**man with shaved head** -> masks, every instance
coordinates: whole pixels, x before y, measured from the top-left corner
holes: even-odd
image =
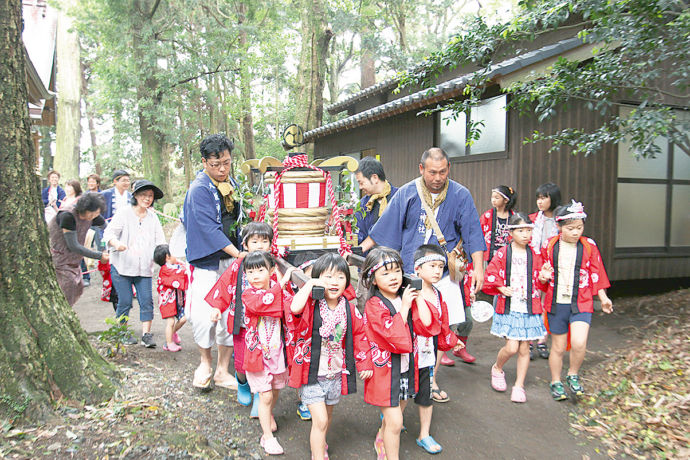
[[[387,246],[400,251],[403,260],[405,273],[414,274],[413,255],[416,249],[423,244],[439,244],[438,235],[433,231],[431,222],[422,203],[422,197],[434,215],[445,240],[448,252],[456,247],[462,237],[462,250],[471,257],[473,268],[468,281],[471,287],[470,292],[480,292],[484,281],[483,256],[486,246],[481,229],[477,211],[471,194],[467,188],[449,178],[449,158],[441,148],[433,147],[422,153],[419,166],[420,177],[402,186],[390,201],[385,211],[371,230],[368,238],[362,242],[362,249],[366,251],[377,245]],[[459,283],[451,281],[446,270],[442,280],[437,285],[449,310],[451,325],[455,324],[455,332],[465,343],[472,324],[468,314],[470,301]],[[471,363],[476,359],[464,350],[454,353],[466,362]],[[440,362],[449,366],[455,363],[444,354],[439,354]]]

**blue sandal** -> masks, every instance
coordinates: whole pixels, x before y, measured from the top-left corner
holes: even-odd
[[[417,445],[424,449],[428,454],[434,455],[439,453],[443,450],[441,445],[437,442],[436,442],[432,436],[428,436],[421,440],[417,439],[416,441]],[[433,448],[438,448],[438,450],[433,450]]]
[[[243,384],[240,383],[237,377],[237,373],[235,373],[235,378],[237,381],[238,390],[237,391],[237,397],[238,403],[246,407],[252,404],[252,395],[248,381]]]

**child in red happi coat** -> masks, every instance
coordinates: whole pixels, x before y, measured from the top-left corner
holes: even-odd
[[[309,251],[297,254],[294,259],[293,263],[300,270],[302,270],[307,277],[311,277],[313,266],[318,257],[317,253]],[[299,396],[300,391],[297,388],[297,397],[298,401],[297,408],[297,414],[300,419],[304,421],[310,421],[312,418],[308,406],[302,402]],[[350,303],[356,298],[356,292],[352,285],[348,282],[343,295]],[[290,283],[292,291],[295,292],[299,290],[297,286],[294,283]],[[288,346],[294,349],[294,342],[291,342]],[[294,332],[291,332],[291,340],[294,336]]]
[[[491,200],[492,208],[484,212],[480,217],[480,223],[487,247],[487,251],[484,252],[484,260],[488,263],[493,257],[497,250],[506,245],[509,239],[509,233],[507,228],[508,220],[514,213],[513,208],[515,204],[516,198],[513,188],[505,185],[500,185],[491,191]]]
[[[166,320],[165,334],[166,338],[166,344],[162,349],[172,352],[178,352],[182,349],[180,345],[181,341],[177,333],[187,321],[184,312],[186,293],[189,284],[188,267],[178,261],[176,257],[172,256],[168,244],[160,244],[154,250],[154,262],[160,266],[157,283],[159,306],[161,317]]]
[[[415,396],[419,386],[417,335],[434,336],[440,332],[440,324],[425,302],[416,303],[419,292],[408,286],[401,291],[403,277],[401,257],[396,250],[379,246],[369,251],[362,268],[363,284],[370,292],[365,307],[365,330],[370,343],[374,370],[372,377],[364,382],[364,402],[380,407],[383,415],[382,425],[377,434],[374,444],[378,459],[398,460],[400,434],[403,424],[403,412],[408,399]]]
[[[339,401],[341,395],[355,394],[357,373],[362,380],[370,378],[373,372],[369,345],[364,328],[364,320],[354,304],[345,295],[346,286],[350,286],[350,273],[348,264],[341,256],[328,252],[314,262],[311,273],[312,277],[293,298],[291,309],[293,318],[288,320],[288,327],[294,331],[295,347],[290,376],[290,386],[300,389],[300,399],[311,411],[312,423],[310,439],[312,458],[319,459],[328,458],[326,435],[332,419],[333,408]],[[315,300],[310,296],[313,286],[322,286],[325,290],[325,299]]]
[[[561,381],[562,361],[567,345],[569,332],[571,348],[566,383],[572,393],[577,396],[584,395],[584,390],[579,379],[579,370],[584,360],[588,335],[593,311],[593,298],[596,294],[601,302],[602,310],[606,313],[611,313],[613,309],[612,302],[605,292],[610,285],[598,248],[594,240],[583,236],[585,216],[583,205],[573,200],[571,204],[559,207],[554,211],[555,219],[560,231],[560,235],[552,237],[542,254],[545,261],[538,279],[544,284],[548,283],[543,305],[547,312],[548,324],[552,338],[552,348],[549,360],[551,375],[550,391],[555,400],[568,399]]]
[[[431,312],[434,320],[438,322],[438,333],[432,337],[424,334],[417,334],[417,341],[419,377],[419,390],[414,399],[419,408],[420,422],[420,432],[416,442],[421,447],[428,453],[435,454],[442,451],[442,447],[430,434],[430,430],[433,411],[432,401],[448,402],[449,398],[446,394],[443,399],[443,393],[437,383],[437,371],[439,366],[438,353],[465,346],[450,329],[448,309],[446,303],[443,299],[441,293],[434,285],[442,279],[446,262],[446,255],[441,247],[433,244],[426,244],[419,247],[414,254],[414,263],[415,273],[422,281],[422,289],[415,302],[425,303]]]
[[[260,251],[250,253],[244,258],[243,267],[250,285],[242,294],[242,303],[244,307],[246,325],[244,367],[247,380],[252,390],[259,393],[259,402],[258,415],[263,434],[260,439],[260,444],[268,455],[279,455],[285,452],[272,433],[278,429],[272,413],[278,398],[280,390],[286,386],[288,379],[288,356],[286,347],[284,323],[286,310],[291,302],[291,296],[283,290],[293,270],[285,273],[278,284],[270,279],[275,269],[275,261],[269,253]],[[221,319],[222,311],[214,307],[211,319],[216,322]],[[228,318],[229,323],[233,317],[232,313]]]
[[[238,383],[237,399],[240,404],[246,406],[252,403],[252,392],[246,378],[244,366],[246,323],[246,319],[243,305],[241,300],[243,292],[249,285],[243,266],[244,257],[238,257],[223,273],[209,292],[205,300],[210,305],[223,311],[229,308],[232,320],[228,319],[228,330],[232,332],[233,338],[233,356],[235,372],[235,377]],[[265,222],[251,222],[242,229],[242,248],[249,253],[260,251],[269,251],[273,237],[273,228]],[[258,397],[255,393],[251,416],[258,417]],[[274,275],[273,280],[278,281]]]
[[[522,213],[517,213],[510,218],[508,226],[512,241],[505,247],[500,249],[489,264],[485,278],[484,293],[496,296],[495,312],[491,329],[491,334],[505,339],[505,343],[498,353],[496,361],[490,372],[491,385],[494,390],[501,392],[506,391],[507,387],[503,367],[511,357],[517,354],[517,363],[516,380],[511,392],[511,401],[518,403],[526,403],[526,393],[524,389],[524,383],[530,360],[530,341],[543,337],[546,333],[541,316],[542,308],[540,293],[544,286],[537,280],[542,265],[541,258],[529,245],[532,235],[533,225],[528,216]]]

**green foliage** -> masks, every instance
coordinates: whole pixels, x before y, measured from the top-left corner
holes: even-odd
[[[536,132],[527,142],[550,140],[552,152],[567,146],[572,153],[588,155],[599,151],[604,144],[628,140],[638,156],[653,157],[660,151],[653,141],[660,135],[669,138],[690,156],[690,116],[669,109],[670,105],[688,106],[690,74],[690,14],[683,0],[643,0],[632,2],[625,0],[578,0],[574,2],[546,1],[521,1],[519,13],[514,19],[491,25],[480,16],[467,23],[441,50],[431,54],[422,66],[401,76],[400,87],[414,86],[429,87],[448,69],[472,65],[479,69],[468,83],[464,93],[466,99],[447,103],[431,111],[450,109],[466,113],[477,104],[490,81],[489,73],[491,66],[512,55],[519,54],[525,43],[552,31],[567,32],[594,46],[590,56],[581,63],[558,58],[545,75],[530,80],[518,82],[503,90],[511,95],[507,106],[522,113],[533,113],[541,121],[548,120],[575,104],[582,104],[589,110],[603,117],[605,122],[595,131],[566,129],[553,133]],[[634,110],[626,116],[619,113],[619,106],[633,104]]]
[[[3,420],[4,427],[8,429],[13,425],[16,420],[22,416],[28,407],[31,400],[30,396],[25,396],[22,402],[16,400],[15,398],[5,394],[1,394],[0,397],[0,405],[4,406],[8,409],[5,413],[10,415],[9,420]]]
[[[118,355],[127,353],[124,344],[126,339],[133,335],[132,329],[128,325],[128,316],[124,316],[120,318],[106,318],[105,323],[110,327],[99,334],[98,339],[99,341],[108,345],[108,357],[117,357]]]
[[[334,193],[335,191],[338,207],[344,210],[352,209],[353,213],[349,215],[340,215],[342,222],[350,222],[353,236],[358,233],[358,229],[355,216],[356,213],[362,211],[359,196],[356,191],[354,184],[354,174],[347,170],[342,170],[338,176],[338,184],[335,188]]]
[[[247,103],[251,103],[258,155],[275,154],[279,147],[278,135],[282,127],[291,122],[294,109],[287,101],[287,88],[293,83],[286,62],[293,32],[289,26],[295,19],[286,2],[275,0],[246,1],[214,0],[108,0],[81,0],[78,7],[73,13],[81,38],[85,64],[89,74],[89,99],[98,118],[99,131],[111,134],[98,146],[99,160],[106,171],[119,167],[127,167],[137,175],[155,175],[157,167],[183,167],[183,156],[199,150],[195,147],[206,134],[223,132],[235,141],[238,155],[244,155],[240,121]],[[152,135],[159,149],[167,152],[157,165],[145,161],[153,153],[145,135]],[[240,92],[242,79],[246,79],[250,89],[261,88],[261,92],[251,92],[251,102]],[[197,168],[198,159],[190,158],[191,168]],[[151,127],[148,131],[141,127],[143,123]],[[247,41],[241,44],[242,33]]]

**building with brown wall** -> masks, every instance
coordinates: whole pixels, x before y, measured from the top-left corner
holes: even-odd
[[[382,161],[388,179],[397,187],[418,176],[418,164],[422,152],[433,145],[443,147],[451,158],[451,177],[469,188],[480,212],[490,207],[490,190],[502,183],[514,187],[518,194],[516,209],[528,212],[536,211],[535,188],[542,183],[553,182],[560,186],[564,201],[574,199],[583,202],[588,216],[585,233],[598,242],[609,276],[615,280],[690,277],[690,157],[664,139],[659,140],[662,152],[657,158],[636,160],[626,144],[607,145],[597,154],[586,157],[565,151],[547,154],[549,147],[545,142],[523,143],[536,129],[546,134],[565,128],[597,129],[605,120],[581,105],[572,105],[551,119],[540,123],[535,116],[504,110],[507,96],[500,91],[513,81],[544,70],[560,56],[582,61],[592,54],[592,46],[571,35],[551,34],[525,46],[526,51],[496,64],[492,69],[492,85],[487,88],[484,102],[472,115],[473,121],[483,120],[485,124],[481,138],[467,149],[464,137],[467,119],[448,120],[448,114],[442,112],[427,116],[418,114],[422,110],[435,107],[439,102],[461,97],[466,81],[476,69],[464,67],[449,71],[438,79],[435,91],[413,89],[394,94],[397,80],[386,80],[326,108],[333,115],[347,110],[347,117],[305,133],[305,141],[314,143],[316,158],[339,155],[376,156]],[[682,108],[681,101],[668,100],[669,105]]]

